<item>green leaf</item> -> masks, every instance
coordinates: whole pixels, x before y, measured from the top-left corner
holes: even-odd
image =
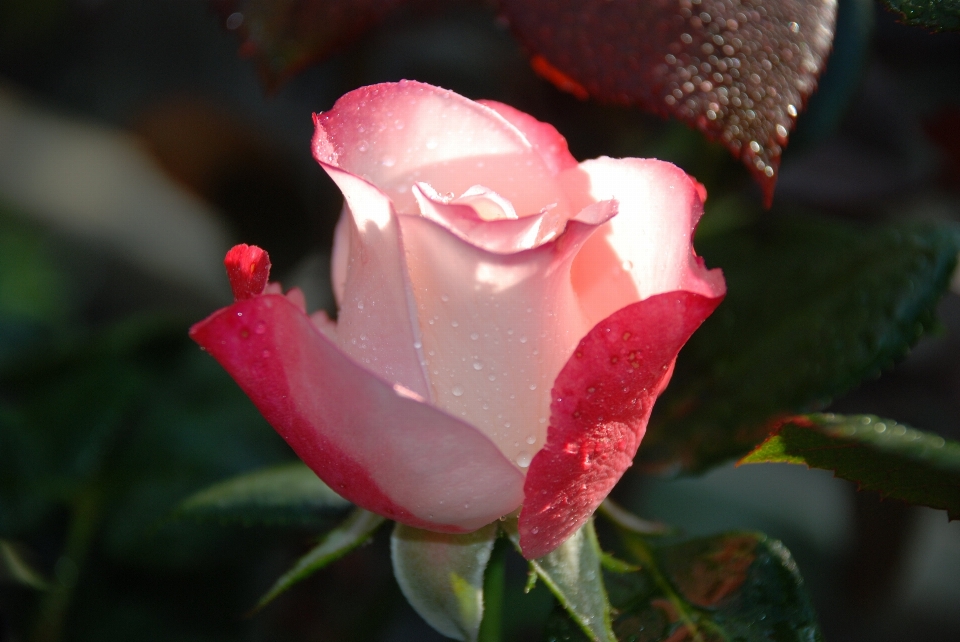
[[[884,0],[884,4],[892,10],[900,14],[904,23],[909,25],[925,27],[935,31],[960,29],[960,3],[956,0]]]
[[[39,590],[46,590],[49,584],[38,571],[34,570],[30,564],[25,560],[12,543],[0,538],[0,579],[7,577],[23,585]]]
[[[292,586],[340,558],[368,540],[385,519],[375,514],[358,508],[353,511],[347,519],[338,526],[324,535],[319,544],[301,558],[288,572],[281,576],[257,604],[256,609],[262,608]]]
[[[319,518],[348,508],[351,504],[324,484],[306,465],[299,461],[250,473],[221,482],[197,493],[182,502],[177,510],[176,515],[222,521],[237,521],[249,524],[255,523],[266,524],[315,523]]]
[[[768,436],[771,418],[814,410],[900,359],[925,330],[935,325],[935,306],[948,284],[960,250],[957,228],[951,226],[901,225],[869,228],[808,217],[774,215],[751,227],[709,237],[697,245],[708,265],[722,267],[728,286],[727,298],[695,334],[680,355],[673,380],[655,408],[638,460],[647,471],[699,472],[728,459],[742,456]]]
[[[858,483],[860,489],[878,491],[881,495],[910,503],[946,510],[950,519],[960,519],[960,443],[946,440],[937,435],[919,431],[890,420],[864,415],[847,416],[827,414],[815,414],[787,419],[779,426],[778,430],[738,463],[793,463],[834,471],[836,476]]]
[[[497,527],[494,523],[471,533],[459,534],[443,534],[418,529],[397,523],[391,537],[391,554],[395,577],[404,595],[417,612],[436,630],[451,638],[473,642],[477,639],[483,615],[483,594],[484,574],[496,541]]]
[[[560,605],[581,630],[588,635],[590,639],[602,642],[617,642],[611,627],[610,603],[604,585],[601,567],[602,556],[592,518],[556,550],[541,558],[530,561],[531,568],[556,597]],[[515,520],[509,520],[503,523],[504,528],[517,550],[520,551],[518,534]]]
[[[607,570],[605,578],[617,615],[612,625],[619,640],[662,642],[673,640],[708,642],[734,640],[741,642],[814,642],[821,639],[815,615],[795,564],[786,548],[779,542],[755,533],[732,533],[665,543],[656,543],[632,532],[622,530],[626,550],[640,565],[640,569],[623,572]],[[585,640],[569,618],[558,609],[548,622],[545,637],[552,642]]]

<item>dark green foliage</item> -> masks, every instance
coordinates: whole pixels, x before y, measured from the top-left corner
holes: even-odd
[[[239,522],[245,524],[298,524],[313,525],[324,522],[327,517],[341,513],[351,505],[327,486],[303,462],[294,462],[253,472],[218,483],[195,494],[183,501],[177,510],[177,516],[224,522]]]
[[[960,29],[960,3],[956,0],[884,0],[885,5],[901,15],[904,23],[915,26],[924,27],[935,31]]]
[[[870,416],[818,415],[791,418],[784,422],[775,433],[743,459],[739,463],[794,463],[833,471],[836,476],[856,482],[861,489],[877,491],[885,498],[889,497],[910,503],[946,510],[950,519],[960,519],[960,443],[946,440],[939,436],[910,428],[893,421]]]
[[[727,281],[728,297],[682,350],[673,381],[657,405],[638,457],[646,469],[698,472],[730,458],[742,456],[766,437],[772,417],[815,409],[893,364],[935,321],[935,306],[947,286],[959,250],[957,228],[946,226],[900,225],[868,228],[814,218],[772,215],[754,226],[708,237],[697,246],[709,266],[722,267]]]
[[[698,639],[707,642],[730,640],[741,642],[813,642],[821,639],[815,615],[795,564],[786,548],[779,542],[755,533],[733,533],[659,544],[632,533],[623,533],[625,547],[630,557],[641,565],[639,570],[624,572],[605,571],[604,577],[616,615],[613,625],[620,642],[655,642]],[[587,640],[561,609],[557,609],[548,623],[545,639],[554,642]]]

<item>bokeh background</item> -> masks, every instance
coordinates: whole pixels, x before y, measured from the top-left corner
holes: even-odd
[[[272,526],[185,523],[170,517],[179,500],[217,480],[293,457],[220,368],[186,339],[188,325],[232,300],[221,262],[227,248],[240,241],[263,246],[273,258],[275,279],[304,289],[310,306],[335,312],[328,284],[332,231],[342,203],[338,192],[310,156],[311,116],[359,85],[410,78],[510,104],[558,127],[578,160],[601,155],[655,157],[675,162],[709,187],[701,236],[798,208],[865,223],[907,219],[960,221],[960,34],[935,34],[902,25],[871,0],[841,0],[835,51],[784,156],[774,208],[763,212],[759,189],[724,149],[681,125],[630,109],[580,101],[538,77],[494,6],[481,2],[420,0],[394,11],[351,44],[268,94],[223,21],[201,0],[0,0],[0,547],[0,641],[440,640],[404,602],[390,573],[386,528],[370,544],[292,589],[258,614],[249,612],[261,594],[312,544],[325,521]],[[825,473],[792,466],[730,466],[693,479],[653,479],[630,472],[614,494],[626,507],[699,535],[730,529],[759,529],[787,543],[808,583],[828,641],[960,640],[960,523],[948,523],[944,513],[881,500]],[[949,293],[940,305],[941,330],[923,341],[903,363],[831,404],[839,412],[869,412],[960,439],[960,297]],[[508,567],[507,639],[534,639],[553,602],[542,586],[523,596],[524,564],[515,556]],[[49,585],[42,591],[14,581],[7,551],[31,565]]]

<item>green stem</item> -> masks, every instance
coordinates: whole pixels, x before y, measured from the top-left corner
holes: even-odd
[[[56,578],[40,603],[32,638],[32,642],[56,642],[60,639],[66,615],[70,605],[80,570],[87,556],[92,538],[98,524],[100,513],[99,493],[92,489],[87,489],[77,496],[72,507],[72,515],[66,536],[64,548],[55,568]]]
[[[505,561],[508,544],[506,538],[500,538],[496,542],[485,572],[483,588],[484,606],[483,617],[478,635],[478,642],[500,642],[502,638],[503,620],[503,603],[505,579]]]

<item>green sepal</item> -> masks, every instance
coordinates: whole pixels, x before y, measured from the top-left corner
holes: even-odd
[[[342,523],[325,534],[317,545],[297,561],[293,567],[277,580],[268,592],[261,598],[256,607],[258,611],[292,586],[345,555],[367,541],[385,520],[380,516],[357,507]]]
[[[592,518],[572,535],[558,548],[544,557],[529,561],[531,567],[556,598],[560,606],[590,639],[600,642],[616,642],[611,625],[611,607],[604,585],[601,567],[603,554],[599,546]],[[517,550],[521,552],[516,520],[510,519],[501,523]]]
[[[391,556],[395,577],[404,595],[413,608],[435,629],[446,636],[462,641],[476,642],[484,612],[484,574],[496,541],[498,527],[494,523],[470,533],[458,534],[444,534],[419,529],[397,523],[391,538]]]

